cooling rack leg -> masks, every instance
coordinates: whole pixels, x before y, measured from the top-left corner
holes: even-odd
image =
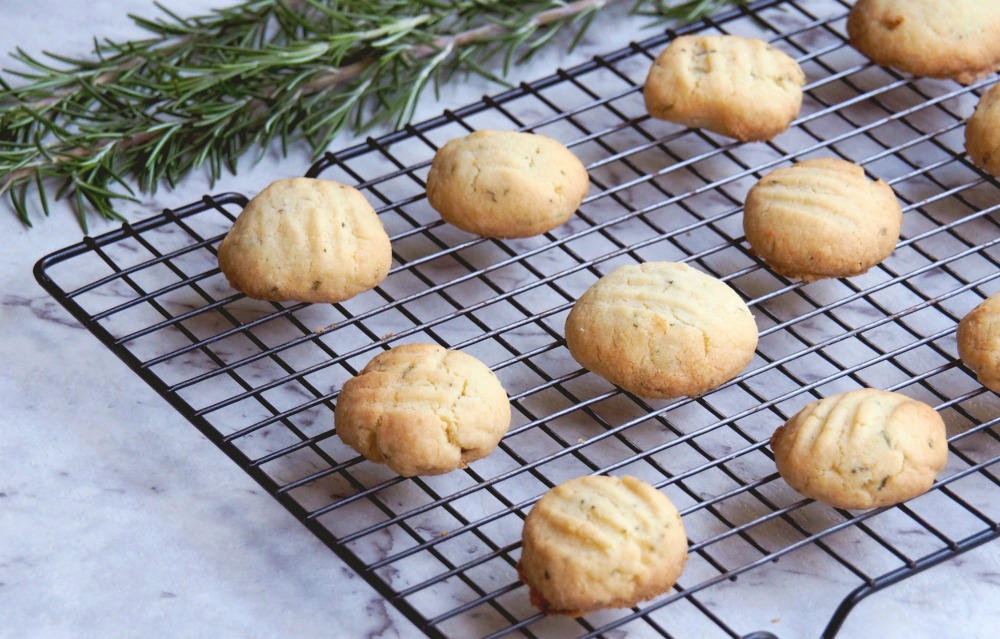
[[[995,526],[962,540],[951,547],[943,549],[914,562],[912,566],[905,566],[859,587],[846,596],[834,613],[822,636],[822,639],[833,639],[840,630],[849,614],[859,602],[874,593],[915,575],[997,538],[1000,533],[1000,528]],[[762,633],[754,633],[754,637]]]
[[[878,589],[867,584],[857,588],[853,591],[843,600],[834,613],[822,636],[822,639],[832,639],[839,631],[847,617],[856,604]]]

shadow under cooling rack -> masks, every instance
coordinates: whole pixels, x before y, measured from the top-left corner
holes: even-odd
[[[376,207],[393,243],[394,268],[380,287],[338,305],[267,304],[235,294],[217,268],[216,248],[247,200],[240,194],[217,195],[55,253],[36,266],[36,277],[78,320],[422,630],[432,636],[594,636],[616,628],[635,636],[736,637],[771,627],[777,601],[785,612],[779,631],[802,637],[835,632],[856,599],[998,535],[998,403],[957,360],[954,333],[958,318],[1000,287],[999,184],[967,162],[963,150],[964,122],[988,81],[967,85],[905,77],[871,64],[847,44],[844,33],[845,2],[761,2],[643,42],[321,160],[309,174],[356,185]],[[572,304],[596,279],[619,265],[652,260],[685,261],[726,281],[747,300],[761,331],[756,358],[741,376],[702,397],[655,402],[636,397],[579,368],[564,346],[563,323]],[[515,572],[524,515],[545,490],[566,479],[589,473],[633,474],[666,492],[682,512],[692,555],[675,590],[636,609],[600,612],[578,620],[537,614]],[[391,344],[425,340],[469,352],[493,368],[512,397],[513,424],[496,453],[445,476],[405,479],[360,458],[336,438],[332,413],[340,385]],[[810,400],[861,386],[897,390],[937,407],[949,425],[950,463],[931,492],[897,507],[858,513],[837,510],[800,498],[777,476],[767,443],[773,430]],[[774,275],[750,254],[742,233],[741,205],[749,187],[771,168],[822,155],[845,158],[891,184],[904,206],[903,234],[893,255],[863,276],[804,284]],[[481,128],[531,130],[563,141],[587,164],[593,188],[573,220],[545,236],[511,241],[482,240],[442,223],[423,195],[427,170],[436,149],[452,138]],[[801,115],[790,130],[765,144],[744,144],[648,118],[640,89],[653,58],[671,38],[684,31],[761,36],[799,60],[809,79]],[[831,597],[817,602],[810,575],[820,574]],[[770,605],[747,606],[766,592]]]

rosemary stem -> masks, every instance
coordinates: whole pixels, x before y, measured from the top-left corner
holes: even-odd
[[[91,210],[108,219],[121,216],[112,206],[113,198],[132,196],[130,182],[149,192],[162,180],[175,184],[189,172],[207,167],[213,180],[233,170],[242,154],[280,139],[282,150],[297,142],[306,143],[318,156],[341,130],[409,122],[421,92],[432,80],[437,85],[459,71],[499,80],[493,60],[521,61],[551,42],[556,30],[568,25],[578,40],[600,10],[621,0],[243,0],[229,0],[235,4],[203,16],[183,18],[162,7],[163,19],[132,18],[149,36],[128,43],[100,42],[92,58],[80,60],[51,55],[53,63],[18,52],[14,57],[28,69],[17,73],[19,84],[0,76],[0,195],[7,194],[19,218],[30,226],[28,195],[51,182],[59,185],[55,199],[66,197],[83,226]],[[629,0],[635,5],[672,18],[695,19],[726,3],[740,3],[746,0]],[[40,191],[36,200],[47,214],[50,200]]]
[[[463,31],[454,35],[436,37],[433,44],[418,44],[405,51],[410,60],[420,60],[435,55],[443,50],[455,50],[473,44],[497,39],[511,32],[510,28],[495,23]],[[359,61],[317,76],[302,87],[306,94],[334,90],[346,83],[357,79],[379,59],[375,56],[369,56]],[[611,3],[619,2],[621,0],[576,0],[564,6],[547,10],[532,18],[528,26],[533,27],[543,27],[569,18],[589,10],[598,10]]]

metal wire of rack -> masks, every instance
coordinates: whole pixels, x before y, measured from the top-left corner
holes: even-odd
[[[958,318],[1000,287],[999,184],[970,165],[963,152],[963,124],[988,80],[964,86],[944,81],[909,78],[871,64],[847,44],[843,26],[848,4],[837,0],[766,0],[654,38],[325,158],[309,174],[357,185],[375,205],[393,241],[394,268],[379,288],[336,305],[274,304],[249,300],[231,290],[217,268],[216,247],[247,199],[234,193],[212,197],[51,254],[35,267],[39,282],[113,352],[429,636],[598,636],[617,628],[636,636],[740,636],[770,626],[747,602],[757,584],[791,572],[821,571],[842,590],[844,602],[811,603],[793,582],[780,595],[832,637],[857,599],[1000,535],[998,403],[956,359],[954,333]],[[615,266],[651,260],[682,260],[725,280],[747,300],[761,330],[757,356],[744,374],[702,397],[655,402],[630,395],[578,367],[565,348],[562,323],[575,298]],[[515,572],[522,520],[539,495],[562,480],[588,473],[634,474],[666,492],[681,511],[690,542],[690,563],[673,592],[629,610],[602,612],[579,619],[543,616],[531,607]],[[340,386],[377,353],[393,344],[427,340],[471,353],[495,369],[510,394],[515,422],[495,454],[445,476],[404,479],[359,457],[335,436],[332,412]],[[951,460],[930,493],[896,507],[863,512],[838,511],[799,497],[777,476],[767,442],[774,428],[815,397],[868,386],[900,391],[937,407],[948,424]],[[891,184],[904,206],[903,234],[894,254],[863,276],[804,284],[774,275],[751,255],[742,234],[740,209],[747,189],[771,168],[820,155],[846,158]],[[588,166],[593,188],[574,220],[542,237],[511,241],[480,240],[442,223],[423,197],[429,160],[444,141],[480,128],[532,130],[565,141]],[[802,113],[790,130],[765,144],[744,144],[648,118],[640,90],[651,60],[670,39],[685,31],[762,36],[798,59],[809,79]]]

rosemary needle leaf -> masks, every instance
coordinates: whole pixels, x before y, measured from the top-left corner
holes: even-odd
[[[48,216],[52,201],[65,198],[84,231],[91,215],[121,220],[115,205],[120,200],[135,200],[131,184],[152,193],[162,181],[174,186],[193,170],[206,170],[212,181],[235,169],[240,156],[280,140],[283,152],[294,144],[309,144],[317,158],[340,131],[350,128],[358,132],[383,123],[406,124],[413,116],[418,98],[430,83],[437,87],[455,72],[473,73],[500,82],[509,68],[549,44],[559,29],[570,27],[575,46],[603,7],[618,0],[242,0],[202,16],[182,17],[158,2],[160,15],[152,19],[130,16],[146,37],[126,42],[94,41],[92,56],[84,59],[49,53],[39,58],[19,49],[10,54],[22,67],[0,73],[0,195],[6,194],[19,220],[31,227],[34,202]],[[738,0],[633,0],[632,12],[692,21]]]

